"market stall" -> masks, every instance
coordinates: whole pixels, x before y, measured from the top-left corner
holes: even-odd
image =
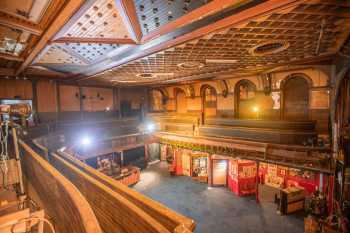
[[[233,192],[239,196],[250,195],[255,193],[256,191],[256,163],[255,161],[236,159],[230,159],[229,165],[228,180],[228,186],[232,192]]]

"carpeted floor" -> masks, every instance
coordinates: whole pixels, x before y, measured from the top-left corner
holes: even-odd
[[[189,177],[180,176],[178,177],[172,177],[168,174],[166,162],[161,162],[150,166],[141,173],[141,181],[133,187],[144,194],[162,203],[172,209],[182,214],[194,219],[197,223],[197,227],[195,232],[200,233],[295,233],[303,233],[303,218],[300,216],[288,215],[290,216],[279,216],[276,212],[276,205],[272,203],[261,203],[260,205],[255,202],[255,197],[238,197],[226,188],[210,188],[205,184],[199,183],[194,181]]]

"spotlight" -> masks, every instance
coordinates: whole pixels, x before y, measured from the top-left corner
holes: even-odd
[[[91,144],[91,139],[88,137],[84,137],[83,139],[82,137],[81,143],[82,145],[87,146]]]
[[[152,132],[154,131],[155,127],[155,125],[151,123],[150,122],[147,126],[147,131]]]
[[[106,111],[110,111],[110,107],[108,107],[107,106]]]

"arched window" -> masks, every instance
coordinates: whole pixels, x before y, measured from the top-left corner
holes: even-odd
[[[217,112],[217,93],[215,89],[211,86],[207,85],[203,85],[201,88],[202,108],[202,110],[203,120],[208,117],[215,117]]]
[[[248,80],[241,80],[236,84],[235,89],[235,114],[236,118],[243,119],[252,119],[256,118],[256,114],[253,110],[255,102],[256,88],[255,84],[252,82]]]
[[[283,119],[288,120],[307,120],[309,113],[309,83],[307,79],[301,75],[295,75],[288,78],[282,83],[283,101],[282,100],[283,106]]]
[[[179,88],[175,88],[174,90],[174,94],[176,102],[176,109],[177,113],[181,114],[182,113],[187,113],[187,101],[185,92],[181,89]]]

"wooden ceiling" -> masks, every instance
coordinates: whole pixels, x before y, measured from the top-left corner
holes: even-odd
[[[45,76],[49,73],[65,80],[90,84],[117,85],[136,85],[157,84],[212,77],[219,73],[228,72],[237,72],[275,67],[295,62],[299,64],[331,58],[337,54],[349,57],[350,11],[350,1],[332,0],[198,0],[81,0],[48,0],[45,6],[39,0],[27,1],[14,1],[6,0],[1,9],[8,9],[7,13],[0,11],[0,38],[4,46],[0,48],[0,75],[12,75],[41,74],[40,70],[45,70]]]

